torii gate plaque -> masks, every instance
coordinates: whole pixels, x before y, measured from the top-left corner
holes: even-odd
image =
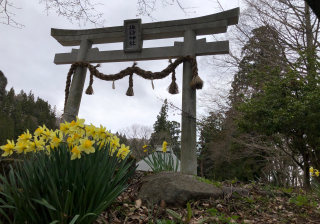
[[[77,61],[85,61],[93,63],[134,61],[176,58],[187,55],[194,56],[225,54],[229,53],[229,41],[212,42],[206,43],[206,39],[195,40],[197,35],[205,35],[222,33],[226,32],[229,25],[234,25],[238,23],[240,8],[235,8],[224,12],[196,18],[153,23],[141,24],[141,19],[129,20],[124,20],[124,26],[113,27],[82,30],[73,30],[51,29],[51,36],[55,38],[62,46],[80,46],[80,49],[72,49],[72,53],[55,54],[54,64],[71,64]],[[196,139],[196,120],[192,117],[196,117],[196,90],[191,89],[189,85],[192,79],[192,67],[190,62],[186,60],[183,64],[182,110],[192,115],[191,117],[182,113],[181,129],[181,172],[190,175],[197,175]],[[78,114],[86,76],[87,68],[77,67],[73,77],[63,119],[68,122],[75,121]],[[142,48],[143,40],[170,38],[184,37],[184,42],[175,42],[173,46],[169,47],[147,48]],[[108,51],[101,51],[97,48],[91,49],[92,44],[114,43],[117,42],[124,42],[124,50]]]

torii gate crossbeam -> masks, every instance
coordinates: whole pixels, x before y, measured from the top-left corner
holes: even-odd
[[[85,61],[93,63],[130,61],[153,60],[175,58],[188,55],[193,56],[224,54],[229,53],[229,42],[225,41],[206,43],[205,39],[196,40],[196,35],[205,35],[223,33],[227,31],[227,27],[238,23],[240,8],[235,8],[224,12],[196,18],[152,23],[142,24],[140,19],[132,20],[125,20],[123,26],[83,30],[73,30],[51,29],[51,36],[55,38],[62,46],[80,46],[80,49],[72,49],[72,53],[55,54],[54,64],[71,64],[77,61]],[[188,116],[182,113],[181,128],[181,172],[190,175],[197,175],[196,137],[196,95],[196,90],[190,88],[190,84],[192,79],[192,64],[187,60],[183,65],[182,109],[183,111],[193,116]],[[75,120],[79,111],[87,69],[82,67],[77,67],[73,77],[63,119],[68,122]],[[184,42],[175,42],[173,47],[143,48],[143,40],[170,38],[184,37]],[[115,43],[116,42],[124,42],[124,50],[112,51],[100,51],[96,48],[91,49],[93,44]]]

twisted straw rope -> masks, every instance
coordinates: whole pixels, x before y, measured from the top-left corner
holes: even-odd
[[[129,96],[133,96],[133,82],[132,77],[133,73],[138,75],[145,79],[151,80],[156,79],[161,79],[167,77],[171,73],[173,73],[172,82],[168,88],[170,94],[175,94],[179,92],[177,86],[175,82],[175,70],[178,65],[186,61],[190,61],[192,65],[192,71],[193,79],[189,86],[193,89],[202,89],[203,85],[203,81],[201,79],[198,75],[198,71],[196,58],[192,56],[188,55],[189,56],[182,56],[177,59],[172,63],[170,58],[169,60],[170,64],[166,68],[160,72],[156,72],[146,71],[136,66],[137,64],[135,61],[132,67],[128,67],[116,74],[108,75],[101,73],[96,68],[101,66],[98,63],[95,67],[88,62],[82,61],[78,61],[72,64],[69,70],[67,77],[65,92],[64,112],[69,94],[69,90],[71,82],[71,77],[75,71],[78,66],[84,67],[88,67],[90,74],[90,80],[89,85],[85,93],[91,95],[93,92],[92,86],[93,82],[93,76],[106,81],[113,81],[121,79],[129,74],[129,86],[128,90],[126,94]]]

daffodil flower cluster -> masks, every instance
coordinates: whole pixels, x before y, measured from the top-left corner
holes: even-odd
[[[320,173],[317,169],[313,169],[313,167],[310,167],[309,172],[310,170],[311,176],[317,175],[315,176],[319,177]]]
[[[173,171],[177,172],[178,166],[178,158],[176,162],[176,167],[174,167],[174,161],[173,163],[172,153],[169,154],[169,157],[167,162],[166,160],[166,156],[164,153],[163,156],[165,158],[162,158],[162,155],[157,153],[153,154],[152,155],[152,159],[151,159],[148,157],[145,158],[141,157],[150,167],[154,172],[160,172],[163,170],[169,171]],[[162,152],[166,153],[167,151],[167,146],[168,144],[165,140],[162,145]],[[145,149],[144,152],[148,152],[147,151],[150,146],[151,145],[148,145],[144,144],[143,149]],[[153,152],[155,151],[154,149]],[[146,160],[148,159],[149,161]]]
[[[4,152],[1,156],[10,156],[15,150],[19,155],[20,153],[35,152],[35,153],[44,149],[48,155],[50,151],[59,146],[60,143],[68,144],[68,148],[72,154],[71,160],[80,159],[84,152],[88,154],[96,152],[93,146],[96,142],[99,147],[99,150],[108,143],[110,144],[110,153],[112,156],[117,149],[120,148],[116,156],[124,159],[130,151],[128,146],[126,147],[123,143],[120,147],[119,138],[106,130],[102,125],[98,128],[92,125],[84,127],[85,120],[77,117],[77,121],[67,122],[60,124],[60,130],[53,131],[48,129],[44,124],[43,127],[39,126],[34,133],[34,138],[28,131],[18,137],[16,145],[13,141],[7,140],[8,144],[0,147]],[[64,140],[64,136],[68,136],[66,143]]]
[[[148,151],[148,147],[151,145],[147,145],[144,143],[143,149],[145,149],[144,152],[147,152]]]
[[[165,141],[164,140],[162,148],[163,152],[165,152],[166,154],[167,148],[167,144],[169,144]]]
[[[168,143],[165,141],[164,140],[162,147],[162,151],[166,153],[167,149],[167,147]],[[147,152],[149,146],[150,148],[150,145],[147,145],[144,143],[143,149],[145,149],[144,152]],[[155,151],[154,149],[153,152]]]

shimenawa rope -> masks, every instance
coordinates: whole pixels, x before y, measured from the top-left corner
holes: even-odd
[[[121,79],[129,74],[129,87],[126,93],[129,97],[134,95],[133,88],[133,73],[138,75],[145,79],[151,80],[153,89],[154,89],[153,82],[154,79],[161,79],[167,77],[172,72],[172,81],[167,89],[170,94],[175,94],[179,93],[179,89],[176,83],[175,70],[178,65],[186,61],[190,61],[192,65],[192,72],[193,78],[189,86],[193,89],[202,89],[203,85],[203,81],[201,79],[198,75],[198,71],[196,58],[192,56],[188,55],[186,56],[182,56],[178,58],[172,63],[171,59],[169,59],[169,66],[160,72],[156,72],[146,71],[138,67],[136,62],[134,62],[133,66],[125,69],[116,74],[110,75],[106,75],[98,71],[96,67],[100,67],[100,63],[94,66],[87,62],[82,61],[78,61],[72,64],[69,70],[67,77],[65,92],[65,97],[64,110],[65,112],[66,103],[68,98],[71,81],[71,77],[75,71],[78,66],[84,67],[88,67],[90,74],[90,80],[89,85],[85,93],[89,95],[93,95],[93,90],[92,86],[93,82],[93,76],[106,81],[113,81],[112,88],[115,89],[114,81]]]

